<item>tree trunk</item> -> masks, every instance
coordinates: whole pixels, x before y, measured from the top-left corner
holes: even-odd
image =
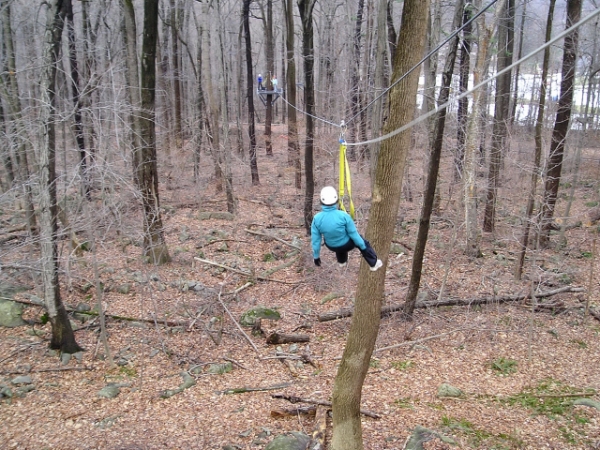
[[[459,65],[459,94],[462,94],[468,90],[468,84],[470,69],[470,55],[472,40],[472,24],[468,23],[473,15],[473,5],[467,4],[464,9],[463,16],[463,37],[461,43],[461,53]],[[468,106],[469,102],[467,97],[463,97],[458,102],[457,120],[458,122],[456,151],[454,162],[455,174],[454,178],[456,182],[462,178],[465,158],[466,129],[468,118]]]
[[[287,0],[284,2],[286,25],[286,43],[287,61],[286,86],[288,125],[288,166],[295,167],[295,185],[296,189],[301,189],[302,169],[301,165],[296,108],[297,103],[296,76],[296,67],[294,53],[294,42],[295,38],[294,27],[294,19],[293,0]]]
[[[494,119],[488,175],[488,182],[483,227],[484,232],[493,232],[495,224],[498,179],[500,172],[502,153],[505,152],[509,121],[511,84],[511,73],[508,71],[498,77],[496,81]],[[497,61],[497,72],[501,71],[512,64],[512,51],[513,47],[512,34],[508,32],[514,25],[514,0],[503,0],[499,5],[497,43],[498,48]]]
[[[363,16],[364,4],[364,0],[358,0],[357,12],[356,17],[356,22],[354,27],[353,46],[353,58],[350,66],[351,70],[350,81],[351,81],[350,92],[350,111],[348,124],[349,128],[349,138],[353,143],[359,140],[358,122],[361,106],[360,98],[361,72],[361,35]],[[356,160],[356,153],[358,149],[354,146],[350,146],[348,154],[348,158],[352,161]]]
[[[2,25],[4,42],[3,42],[6,54],[5,62],[8,75],[6,83],[6,89],[2,89],[2,93],[5,97],[8,108],[8,117],[10,125],[8,134],[11,141],[11,148],[16,148],[14,154],[15,170],[14,174],[18,182],[22,183],[22,187],[24,195],[24,205],[28,230],[31,235],[37,234],[36,218],[33,203],[33,195],[30,180],[30,175],[28,159],[28,150],[26,146],[26,140],[17,138],[17,136],[25,136],[20,100],[19,89],[16,76],[17,72],[15,59],[15,55],[11,21],[11,3],[2,4]]]
[[[73,19],[73,15],[72,0],[64,0],[65,2],[67,25],[67,29],[69,56],[71,77],[70,77],[72,93],[73,111],[73,128],[75,139],[79,152],[80,162],[79,167],[83,194],[87,200],[91,200],[91,190],[89,180],[87,157],[87,152],[84,139],[82,117],[80,98],[79,75],[79,71],[77,57],[75,29]]]
[[[174,110],[175,128],[175,141],[177,148],[181,148],[183,144],[182,119],[181,83],[180,60],[179,40],[178,35],[180,17],[179,19],[177,0],[170,0],[170,11],[171,51],[171,59],[173,83]]]
[[[511,108],[511,113],[510,118],[511,122],[511,126],[513,125],[516,115],[517,108],[519,96],[519,82],[521,66],[519,64],[515,70],[514,76],[513,87],[513,96]],[[527,2],[524,2],[521,17],[521,21],[519,27],[519,43],[516,57],[518,61],[522,58],[523,51],[524,34],[527,11]]]
[[[65,14],[63,0],[47,2],[46,28],[44,37],[43,62],[40,84],[40,103],[41,145],[38,162],[40,182],[39,206],[41,259],[44,299],[52,329],[50,348],[57,349],[64,353],[74,353],[82,350],[77,343],[65,308],[61,298],[59,280],[59,260],[57,240],[57,227],[56,158],[55,103],[55,85],[58,55],[60,51]]]
[[[268,92],[273,91],[273,85],[272,80],[274,75],[274,53],[273,30],[273,23],[272,0],[267,0],[267,9],[265,25],[265,46],[267,61],[266,88]],[[265,128],[265,138],[266,156],[273,156],[272,141],[272,129],[273,113],[272,94],[266,94],[266,101]]]
[[[249,13],[251,0],[243,0],[243,24],[245,39],[246,65],[247,85],[248,118],[250,143],[249,153],[252,185],[260,185],[256,151],[256,138],[255,111],[253,99],[254,91],[253,87],[254,83],[254,78],[252,70],[252,56],[251,39],[249,19]]]
[[[565,142],[570,124],[574,87],[579,30],[576,29],[565,37],[563,50],[562,75],[558,105],[545,175],[546,176],[543,199],[540,214],[540,234],[539,238],[540,246],[544,247],[548,245],[561,175]],[[567,17],[566,30],[580,20],[582,4],[582,0],[567,0]]]
[[[423,262],[435,197],[442,149],[443,145],[446,114],[446,108],[442,108],[437,114],[433,131],[433,144],[431,151],[427,178],[416,243],[412,260],[412,267],[410,280],[403,313],[407,317],[412,317],[415,307],[421,279]],[[459,38],[458,33],[448,44],[449,51],[442,74],[442,84],[438,100],[438,105],[443,105],[448,101],[458,46]],[[458,0],[455,7],[455,13],[453,25],[453,29],[459,29],[465,0]]]
[[[135,12],[132,0],[123,0],[123,26],[124,28],[123,37],[126,54],[126,78],[128,86],[127,90],[127,94],[130,105],[130,110],[128,120],[131,131],[129,134],[132,144],[132,161],[133,177],[135,185],[139,190],[138,169],[141,163],[141,149],[142,149],[140,117],[141,98],[138,66],[137,43],[137,28],[135,18]]]
[[[310,235],[310,231],[313,215],[312,205],[313,201],[314,191],[313,156],[314,146],[314,117],[315,113],[314,108],[315,103],[314,92],[314,58],[312,14],[316,0],[298,0],[298,7],[300,14],[303,28],[302,37],[302,50],[304,61],[305,91],[306,125],[305,160],[305,181],[304,223],[307,234]]]
[[[484,108],[481,88],[473,91],[472,102],[472,112],[467,124],[464,160],[463,187],[464,191],[465,227],[466,237],[465,254],[472,257],[480,257],[480,233],[477,221],[477,195],[476,184],[478,161],[478,155],[477,148],[480,141],[481,123],[480,116]],[[488,47],[491,36],[491,30],[485,25],[485,16],[481,15],[477,20],[477,27],[479,32],[476,67],[473,72],[473,84],[478,86],[485,71]]]
[[[534,208],[538,179],[538,175],[541,163],[542,150],[543,126],[547,93],[547,81],[550,59],[550,46],[544,50],[540,89],[540,95],[538,103],[538,112],[535,129],[535,153],[533,166],[531,169],[530,188],[528,194],[528,198],[525,215],[525,226],[521,240],[521,245],[517,265],[515,271],[515,278],[519,280],[521,279],[528,243]],[[550,0],[546,26],[545,43],[551,39],[553,22],[554,11],[556,0]]]
[[[371,272],[365,263],[361,264],[356,295],[355,310],[346,345],[335,381],[333,392],[333,435],[331,445],[332,450],[363,450],[360,410],[362,388],[379,329],[381,305],[384,295],[385,267],[387,260],[387,251],[391,243],[398,213],[405,162],[410,144],[411,130],[407,130],[383,142],[379,157],[372,197],[372,208],[366,234],[375,249],[379,251],[384,261],[384,267],[377,272]],[[403,9],[402,21],[394,63],[393,80],[398,79],[419,61],[423,52],[429,6],[429,0],[405,0]],[[390,90],[390,116],[383,132],[388,133],[410,122],[414,114],[414,100],[418,86],[418,72],[414,71]]]
[[[144,24],[142,44],[141,85],[141,102],[142,110],[140,115],[141,135],[142,146],[140,154],[140,163],[137,169],[138,173],[139,186],[143,208],[144,243],[143,248],[143,254],[152,264],[163,264],[169,262],[170,258],[164,237],[159,198],[155,120],[156,55],[158,31],[158,0],[144,0]]]

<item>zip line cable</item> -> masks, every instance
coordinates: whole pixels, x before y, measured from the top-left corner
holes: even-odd
[[[587,16],[546,43],[531,52],[509,66],[498,72],[494,75],[481,82],[469,90],[448,101],[432,110],[422,115],[405,125],[385,135],[367,141],[351,143],[346,142],[346,146],[352,146],[365,145],[379,142],[391,138],[436,114],[441,110],[448,107],[454,101],[459,100],[471,94],[476,90],[489,83],[493,80],[530,58],[542,50],[552,45],[589,21],[600,13],[600,7]]]
[[[284,96],[280,96],[285,103],[295,109],[302,114],[309,116],[313,118],[321,121],[330,125],[340,128],[340,124],[335,123],[319,117],[308,113],[305,111],[300,109],[288,102],[286,98]]]
[[[424,63],[428,59],[439,50],[459,33],[468,25],[470,24],[497,2],[499,0],[492,0],[486,7],[482,9],[468,21],[458,28],[452,33],[434,49],[432,50],[425,56],[414,66],[405,73],[397,80],[395,81],[380,94],[369,103],[360,111],[346,121],[347,124],[352,121],[362,113],[369,108],[378,100],[389,92],[392,88]],[[464,8],[470,5],[468,2]]]

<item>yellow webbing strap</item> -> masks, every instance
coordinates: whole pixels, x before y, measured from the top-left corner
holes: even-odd
[[[349,213],[354,221],[355,215],[355,208],[352,200],[351,179],[350,169],[346,154],[346,149],[347,147],[344,140],[340,138],[339,167],[339,202],[341,210],[346,211],[343,200],[345,195],[345,189],[347,188],[349,203]]]

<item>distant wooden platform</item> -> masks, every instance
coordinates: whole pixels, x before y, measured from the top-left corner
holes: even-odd
[[[268,96],[271,95],[271,105],[273,105],[278,98],[279,98],[283,91],[284,90],[280,88],[280,89],[271,90],[261,89],[257,89],[256,91],[258,96],[264,105],[266,106],[268,100]]]

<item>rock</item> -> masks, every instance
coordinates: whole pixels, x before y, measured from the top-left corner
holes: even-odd
[[[459,388],[454,387],[449,384],[445,383],[444,383],[439,386],[437,394],[438,397],[460,397],[464,394],[463,393]]]
[[[198,216],[199,220],[209,220],[211,217],[211,213],[209,212],[200,212]]]
[[[228,212],[212,212],[211,215],[211,219],[224,220],[233,221],[234,219],[234,215]]]
[[[17,385],[30,384],[33,382],[31,376],[27,375],[22,375],[24,376],[18,376],[12,379],[11,382],[12,384]]]
[[[222,374],[231,372],[233,370],[233,366],[231,362],[227,362],[223,364],[210,364],[207,369],[206,371],[207,373],[216,374]]]
[[[423,443],[430,441],[437,438],[448,444],[456,445],[456,443],[453,439],[443,435],[437,432],[418,425],[415,429],[403,448],[405,450],[424,450]]]
[[[390,247],[390,249],[389,253],[392,254],[401,255],[399,254],[404,254],[404,248],[400,245],[396,243],[392,243]]]
[[[280,316],[279,312],[274,309],[267,308],[263,307],[256,307],[244,312],[241,316],[240,321],[240,325],[245,326],[253,326],[257,319],[275,320],[279,320],[281,316]]]
[[[265,450],[305,450],[311,439],[308,435],[300,432],[290,432],[290,433],[278,436],[265,447]]]
[[[88,304],[80,303],[75,307],[76,311],[81,312],[86,312],[91,311],[91,308]]]
[[[129,283],[124,283],[117,287],[117,291],[118,293],[126,295],[130,293],[131,289],[131,284]]]
[[[3,398],[11,398],[13,397],[13,393],[11,389],[9,387],[0,385],[0,399]]]
[[[109,384],[100,390],[97,394],[98,397],[109,398],[113,398],[117,397],[120,393],[120,388],[117,386],[113,384]]]
[[[22,318],[23,306],[17,303],[12,301],[0,300],[0,326],[12,328],[24,325],[26,322]]]
[[[580,405],[585,406],[592,407],[598,410],[600,410],[600,402],[587,398],[577,398],[573,403],[573,405]]]
[[[62,365],[66,365],[70,362],[72,355],[69,353],[62,353],[61,356],[61,363]]]

